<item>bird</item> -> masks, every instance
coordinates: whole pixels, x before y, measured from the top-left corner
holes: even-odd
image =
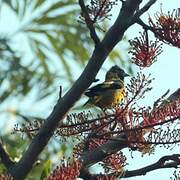
[[[123,70],[119,66],[115,65],[116,66],[112,66],[107,73],[106,73],[104,82],[96,85],[90,88],[85,91],[85,95],[90,98],[88,100],[84,105],[90,104],[101,108],[102,109],[111,108],[116,106],[122,102],[123,102],[125,95],[124,78],[130,75]]]

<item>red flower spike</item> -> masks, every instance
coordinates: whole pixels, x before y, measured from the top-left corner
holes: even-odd
[[[146,138],[145,140],[144,136],[148,131],[152,131],[153,129],[154,128],[145,129],[141,128],[143,129],[129,131],[127,134],[129,146],[130,148],[135,149],[141,152],[142,152],[142,156],[144,154],[150,154],[154,152],[154,147],[150,144],[146,144]]]
[[[122,173],[124,171],[124,167],[126,164],[126,157],[122,154],[124,153],[120,152],[118,153],[112,154],[106,157],[103,161],[104,164],[103,165],[104,168],[106,173],[110,172],[108,171],[110,170],[111,172],[115,172]]]
[[[132,113],[130,109],[126,108],[127,109],[119,108],[119,106],[116,110],[115,115],[116,113],[116,122],[121,124],[122,128],[125,130],[129,128],[130,128],[132,121]]]
[[[49,177],[48,180],[67,180],[71,179],[72,180],[76,180],[80,173],[81,166],[81,162],[77,161],[78,160],[71,162],[73,163],[68,163],[64,161],[63,159],[62,164],[59,168],[58,166]]]
[[[152,65],[156,60],[158,55],[162,52],[162,44],[159,44],[159,42],[156,38],[155,42],[149,41],[148,34],[147,30],[146,32],[145,30],[144,33],[140,33],[141,35],[141,37],[137,37],[133,40],[130,40],[129,42],[132,48],[132,50],[128,52],[132,54],[132,62],[136,64],[137,66],[142,67],[148,67]]]
[[[176,100],[176,101],[164,104],[165,105],[160,105],[160,106],[155,108],[152,112],[148,112],[148,111],[143,112],[142,116],[144,120],[143,121],[143,126],[149,125],[153,125],[153,124],[165,121],[167,119],[178,117],[180,116],[180,110],[179,106],[180,100]]]
[[[73,156],[78,159],[82,154],[85,146],[84,142],[82,142],[78,143],[78,144],[74,146],[73,151]]]
[[[110,19],[111,14],[110,13],[110,12],[114,5],[117,5],[117,0],[90,0],[90,4],[85,7],[87,7],[87,11],[92,22],[92,23],[96,23],[98,20],[98,22],[102,21],[106,19]],[[82,15],[81,19],[83,19],[83,12]]]
[[[90,140],[89,145],[89,150],[91,150],[95,149],[101,145],[105,144],[108,140],[109,139],[99,139],[95,138],[97,139],[93,138],[95,139]]]
[[[167,44],[170,44],[176,47],[180,48],[180,9],[176,9],[178,10],[173,10],[173,12],[172,13],[168,12],[168,14],[163,14],[165,13],[161,12],[155,16],[156,22],[153,22],[152,18],[150,16],[149,19],[149,24],[154,30],[155,35],[158,39]]]

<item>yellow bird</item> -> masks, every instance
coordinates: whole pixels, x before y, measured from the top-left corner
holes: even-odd
[[[101,108],[109,108],[114,107],[119,104],[124,100],[125,93],[124,82],[124,77],[129,76],[128,74],[124,72],[125,71],[118,66],[116,64],[115,66],[111,67],[109,71],[106,73],[105,80],[103,83],[99,84],[88,89],[85,93],[85,95],[89,97],[88,101],[83,105],[90,104],[97,106]]]

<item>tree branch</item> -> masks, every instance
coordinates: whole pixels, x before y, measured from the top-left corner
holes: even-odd
[[[73,106],[76,101],[80,98],[84,91],[88,88],[95,78],[96,75],[107,57],[114,47],[123,37],[124,33],[128,28],[131,24],[134,14],[137,9],[142,1],[138,0],[127,0],[122,7],[116,21],[106,34],[104,38],[101,42],[97,44],[91,57],[87,65],[84,70],[80,76],[69,91],[62,97],[58,99],[58,101],[53,110],[38,133],[34,138],[26,151],[18,163],[10,170],[10,174],[16,179],[20,180],[25,178],[25,177],[32,168],[38,156],[46,146],[49,140],[52,136],[55,130],[58,126],[62,124],[63,119],[67,113]],[[84,158],[88,156],[84,156]]]
[[[100,146],[93,150],[84,152],[81,156],[80,159],[84,165],[81,166],[86,168],[102,160],[109,155],[113,154],[113,153],[117,152],[126,147],[127,147],[126,139],[125,139],[124,135],[120,135],[115,138],[110,140],[106,143]]]
[[[16,163],[14,162],[10,159],[10,158],[8,154],[3,147],[2,143],[0,141],[0,157],[2,162],[8,170]]]
[[[91,37],[96,45],[100,42],[100,41],[96,33],[95,29],[93,25],[93,22],[89,16],[87,9],[84,3],[84,0],[79,0],[79,4],[81,8],[82,12],[82,14],[84,14],[85,21],[88,28],[89,28],[90,34]]]
[[[174,155],[165,156],[159,159],[157,162],[145,167],[135,170],[129,171],[125,171],[123,178],[124,176],[124,178],[137,176],[144,175],[149,172],[153,171],[154,170],[166,168],[177,168],[180,164],[180,154],[172,154]],[[171,162],[168,162],[169,161]]]
[[[170,102],[174,101],[178,99],[180,99],[180,89],[179,87],[176,91],[167,98],[167,101],[171,101]]]
[[[144,129],[144,130],[147,129],[157,126],[166,124],[172,122],[178,121],[180,118],[180,116],[176,116],[178,117],[171,118],[161,122],[156,123],[143,126],[139,126],[132,128],[124,130],[118,130],[111,132],[110,133],[111,134],[118,134],[125,133],[133,131],[136,131]],[[108,133],[102,133],[100,136],[96,135],[97,138],[102,138],[107,135],[110,134]]]
[[[80,178],[87,179],[92,179],[92,175],[88,172],[88,167],[89,167],[98,162],[103,160],[107,156],[117,152],[126,147],[127,147],[126,141],[124,135],[120,135],[115,138],[110,140],[106,143],[100,146],[95,149],[90,151],[86,151],[81,155],[80,159],[82,162],[82,167],[80,174]]]
[[[144,28],[145,30],[149,30],[155,34],[156,33],[153,27],[151,27],[144,23],[140,18],[136,18],[135,20],[137,24],[138,24]]]
[[[113,176],[119,178],[126,178],[140,176],[145,175],[149,172],[160,169],[171,168],[178,168],[180,165],[180,154],[175,154],[171,155],[162,157],[156,162],[150,165],[146,166],[145,167],[134,170],[128,171],[128,170],[123,172],[123,174],[121,171],[121,174],[115,172],[115,173],[108,174],[108,175],[92,174],[85,172],[84,171],[84,176],[88,176],[90,180],[91,179],[94,180],[99,176],[106,178],[109,177],[109,178]]]
[[[146,3],[141,9],[136,12],[134,17],[137,18],[138,18],[147,11],[149,10],[149,8],[158,0],[148,0],[150,1]]]

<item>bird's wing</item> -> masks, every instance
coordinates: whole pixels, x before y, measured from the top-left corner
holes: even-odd
[[[108,81],[107,83],[106,81],[102,83],[92,87],[88,89],[85,93],[86,96],[91,97],[99,95],[103,92],[108,91],[106,90],[120,89],[124,87],[122,83],[120,82]]]

